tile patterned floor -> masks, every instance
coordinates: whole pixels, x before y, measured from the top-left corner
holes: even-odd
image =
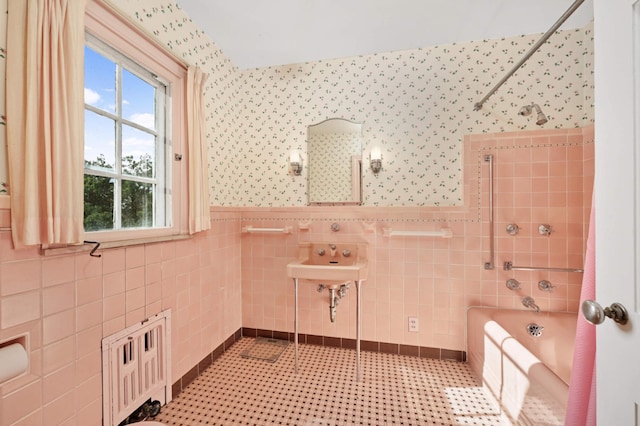
[[[351,350],[311,345],[299,345],[299,374],[294,373],[294,345],[290,344],[276,363],[241,357],[241,353],[253,343],[254,339],[244,338],[235,344],[169,404],[162,408],[161,414],[154,419],[169,425],[395,425],[501,425],[499,412],[486,396],[466,364],[422,358],[367,352],[361,352],[362,374],[360,383],[355,381],[355,352]]]

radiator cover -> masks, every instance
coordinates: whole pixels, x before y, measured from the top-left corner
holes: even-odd
[[[171,389],[171,310],[167,310],[103,339],[102,344],[103,406],[103,426],[117,426],[147,400],[158,400],[163,405],[172,400]]]

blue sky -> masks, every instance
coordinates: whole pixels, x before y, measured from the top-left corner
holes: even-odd
[[[116,109],[116,64],[90,48],[85,47],[85,80],[84,97],[86,103],[113,114],[117,114]],[[122,77],[122,117],[150,129],[155,129],[155,122],[154,87],[127,70],[123,70]],[[85,109],[85,160],[91,161],[96,159],[99,154],[103,154],[110,165],[115,164],[115,131],[112,118],[104,117]],[[122,132],[123,145],[122,150],[123,156],[132,155],[137,158],[146,153],[155,158],[155,144],[153,135],[125,125]]]

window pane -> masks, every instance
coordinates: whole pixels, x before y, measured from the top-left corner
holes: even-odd
[[[85,46],[85,61],[84,66],[85,80],[84,97],[85,103],[109,112],[115,113],[116,103],[115,99],[116,93],[116,64],[90,48]]]
[[[114,189],[113,180],[106,177],[94,176],[85,174],[84,179],[84,223],[85,231],[93,231],[113,229],[114,225],[113,215],[114,209]]]
[[[136,123],[149,129],[156,130],[155,115],[155,87],[123,68],[122,75],[122,117]]]
[[[132,181],[122,180],[122,228],[145,227],[153,227],[153,197],[154,185]]]
[[[111,119],[100,115],[85,109],[85,143],[84,152],[85,168],[90,168],[96,170],[113,170],[115,167],[115,122]]]
[[[90,34],[86,33],[87,46],[85,60],[86,94],[85,111],[85,157],[86,215],[85,231],[164,227],[170,222],[171,192],[164,177],[168,175],[164,145],[164,130],[167,126],[165,114],[169,99],[165,95],[165,86],[156,80],[155,72],[146,65],[159,65],[152,61],[148,63],[140,63]]]
[[[129,126],[123,125],[122,128],[122,174],[144,177],[154,177],[155,159],[155,137],[152,135]]]

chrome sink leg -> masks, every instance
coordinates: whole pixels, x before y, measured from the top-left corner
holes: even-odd
[[[361,325],[361,308],[360,304],[361,294],[361,288],[362,280],[355,281],[356,287],[357,296],[356,317],[356,351],[357,355],[356,364],[356,381],[359,382],[360,380],[360,372],[361,368],[360,363],[361,363],[360,354]]]
[[[298,278],[293,278],[294,286],[294,334],[295,359],[295,373],[298,374],[298,285],[299,281]]]

